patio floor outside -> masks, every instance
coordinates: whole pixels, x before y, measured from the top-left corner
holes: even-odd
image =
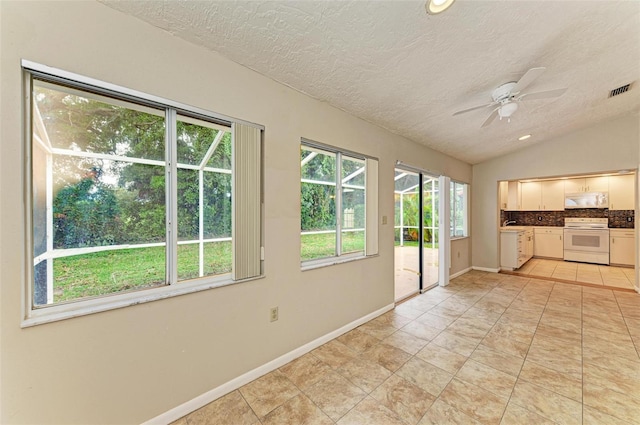
[[[419,248],[414,246],[396,246],[394,251],[395,259],[395,300],[400,300],[418,291],[419,285],[419,278],[418,274],[419,268]],[[438,282],[438,248],[424,248],[424,272],[423,287],[428,287]]]

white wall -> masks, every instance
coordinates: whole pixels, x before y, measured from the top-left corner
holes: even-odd
[[[420,146],[306,96],[212,53],[95,2],[0,2],[0,85],[2,118],[0,122],[0,306],[1,338],[0,423],[139,423],[160,414],[277,357],[393,302],[393,172],[396,159],[446,174],[459,181],[471,182],[471,166]],[[267,278],[34,327],[21,329],[21,296],[29,255],[25,255],[24,154],[20,58],[33,61],[227,115],[265,125],[265,266]],[[299,150],[300,136],[380,158],[380,215],[388,216],[388,225],[380,226],[380,255],[374,258],[301,273],[299,261]],[[279,305],[280,321],[268,323],[268,310]]]
[[[471,238],[462,238],[460,239],[455,239],[451,241],[450,262],[450,274],[453,275],[458,272],[464,271],[471,266]]]
[[[472,252],[473,266],[494,269],[499,268],[498,235],[498,181],[604,172],[639,168],[640,120],[638,114],[634,113],[544,142],[516,152],[478,164],[473,166],[473,184],[472,188],[473,200],[472,221],[473,229]]]

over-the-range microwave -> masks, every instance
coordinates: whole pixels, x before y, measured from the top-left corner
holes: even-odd
[[[581,193],[577,193],[565,194],[565,209],[586,208],[608,208],[608,192],[583,192]]]

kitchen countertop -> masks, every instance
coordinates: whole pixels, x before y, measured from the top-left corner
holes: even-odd
[[[517,232],[524,231],[533,226],[503,226],[499,228],[501,232]]]

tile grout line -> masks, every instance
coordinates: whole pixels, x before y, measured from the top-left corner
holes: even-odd
[[[413,359],[424,360],[416,355],[433,342],[435,346],[451,351],[449,348],[441,346],[433,341],[441,334],[449,329],[481,301],[498,289],[503,288],[508,290],[513,288],[518,290],[495,320],[492,326],[485,332],[483,337],[479,339],[472,351],[466,356],[463,364],[459,367],[455,373],[451,373],[444,369],[427,361],[430,365],[451,375],[446,384],[437,396],[433,397],[433,401],[418,421],[422,421],[433,405],[439,400],[443,403],[454,408],[462,413],[467,414],[465,410],[460,410],[441,399],[442,393],[451,383],[454,379],[458,379],[458,375],[462,369],[469,361],[488,336],[500,323],[509,309],[516,312],[516,318],[519,307],[513,305],[518,300],[522,307],[540,307],[538,295],[546,294],[545,301],[537,321],[533,322],[535,325],[532,335],[518,371],[515,377],[515,382],[507,398],[506,396],[506,403],[500,417],[501,422],[504,418],[508,407],[512,399],[516,385],[520,379],[524,366],[527,361],[534,339],[538,336],[543,339],[538,333],[542,318],[547,312],[554,312],[549,307],[552,299],[559,298],[559,300],[564,298],[571,300],[574,294],[571,290],[569,295],[560,293],[557,297],[554,297],[554,289],[559,291],[568,283],[546,280],[547,285],[536,288],[536,283],[537,279],[527,276],[513,276],[518,280],[515,282],[507,282],[511,279],[508,274],[501,275],[498,279],[485,282],[481,279],[486,275],[477,276],[467,281],[460,281],[461,285],[450,292],[444,292],[438,296],[446,296],[438,301],[434,305],[430,305],[426,311],[408,306],[408,310],[415,310],[421,313],[414,318],[404,316],[401,311],[397,313],[393,310],[389,312],[410,321],[399,327],[397,327],[386,321],[381,321],[380,324],[394,329],[392,333],[381,339],[366,331],[361,331],[377,341],[372,346],[362,351],[356,350],[350,346],[342,343],[356,354],[354,357],[335,368],[331,365],[327,365],[330,371],[334,372],[362,391],[364,396],[350,408],[346,412],[346,413],[336,420],[331,417],[312,399],[308,396],[306,392],[289,378],[289,376],[280,371],[281,367],[275,370],[285,378],[299,393],[289,398],[264,415],[262,418],[258,416],[255,410],[248,402],[238,387],[237,390],[243,400],[253,413],[257,419],[258,423],[264,425],[263,419],[274,411],[293,399],[301,395],[306,398],[335,425],[365,400],[370,399],[378,403],[383,403],[371,395],[393,376],[405,380],[407,380],[395,373],[402,368],[405,364]],[[369,392],[338,371],[343,365],[360,358],[367,352],[381,345],[385,344],[384,339],[403,330],[408,324],[415,323],[429,326],[428,322],[422,322],[417,319],[428,313],[448,321],[444,329],[437,329],[438,331],[432,338],[423,340],[427,343],[414,353],[407,352],[401,348],[387,344],[410,355],[409,358],[393,370],[387,368],[376,361],[368,359],[362,359],[371,362],[383,367],[391,373],[385,378]],[[585,368],[584,356],[585,348],[585,341],[584,337],[585,329],[585,295],[584,286],[579,286],[580,315],[581,359],[581,407],[582,421],[584,424],[584,417],[586,408],[584,400],[585,386],[584,374]],[[625,295],[616,296],[624,292],[608,289],[613,297],[617,308],[623,320],[625,327],[626,335],[630,338],[635,349],[636,354],[640,357],[640,348],[634,342],[628,322],[631,317],[626,317],[623,313],[621,301],[623,297],[625,301],[623,304],[627,305]],[[448,306],[441,305],[448,301],[457,301],[464,310],[459,312],[452,309],[453,321],[449,322],[452,318],[451,316],[446,317],[431,312],[434,308],[441,307],[448,309]],[[536,382],[524,381],[530,384],[543,389],[559,396],[574,400],[573,398],[541,385]],[[411,423],[394,410],[383,405],[382,406],[388,411],[405,424],[412,425],[416,425]],[[529,300],[521,298],[529,292],[527,288],[532,289],[531,294],[534,300]],[[498,397],[502,397],[492,391],[478,385],[477,386],[485,391]],[[535,411],[531,410],[527,407],[518,404],[516,405],[534,414],[540,414]],[[311,357],[325,364],[323,360],[318,357],[311,350]],[[188,425],[192,423],[189,417],[191,415],[186,415],[185,420]],[[505,354],[509,353],[488,347],[490,350]],[[561,330],[563,329],[549,324],[550,327]],[[462,379],[461,381],[473,385],[477,385]],[[469,414],[470,417],[479,420],[477,416]],[[476,300],[471,304],[466,304],[472,299]],[[514,327],[524,331],[526,329],[516,326]],[[410,333],[413,338],[422,339]],[[484,330],[484,327],[476,328],[478,330]],[[597,408],[592,408],[599,412],[603,412]],[[520,288],[511,285],[518,285],[522,284]],[[370,323],[378,318],[375,318],[366,323]],[[463,337],[464,335],[453,334],[457,336]],[[486,311],[495,313],[492,309]],[[546,415],[539,415],[547,419]],[[472,290],[466,293],[465,289]],[[482,306],[477,308],[485,310]],[[416,298],[426,294],[420,294]],[[480,287],[474,288],[477,284]],[[490,368],[493,366],[484,365]],[[555,371],[564,374],[565,372]],[[549,286],[549,290],[544,286]],[[480,294],[480,298],[475,298]],[[449,312],[443,311],[443,314]],[[561,339],[562,335],[557,337]],[[556,420],[548,419],[554,422]],[[519,280],[523,280],[523,284]]]
[[[428,345],[432,343],[433,343],[437,346],[440,346],[439,345],[433,342],[439,335],[443,332],[460,317],[463,315],[459,315],[454,321],[445,327],[445,329],[439,329],[439,331],[434,337],[429,340],[426,340],[427,342],[428,343],[414,354],[409,353],[411,356],[408,360],[404,362],[402,366],[401,366],[395,371],[392,372],[392,375],[397,377],[406,381],[406,380],[406,379],[396,374],[397,371],[403,366],[410,361],[415,358],[421,361],[425,361],[420,358],[417,357],[417,354]],[[425,311],[419,316],[413,319],[401,328],[396,331],[401,331],[404,327],[413,322],[416,322],[419,317],[430,312],[430,311],[444,302],[450,299],[451,297],[460,292],[460,290],[458,290],[458,291],[439,301],[434,305],[429,308],[429,309]],[[442,390],[438,396],[434,396],[434,400],[431,405],[418,421],[417,423],[419,423],[424,417],[433,404],[439,399],[442,392]],[[428,362],[425,362],[447,373],[450,373],[445,370],[439,367]],[[451,381],[455,376],[453,373],[452,376],[447,383],[447,387]],[[433,313],[429,313],[441,318],[447,319],[447,318]],[[431,394],[419,387],[418,387],[430,395],[433,396],[433,394]],[[417,296],[419,297],[427,293],[428,291],[426,292]],[[406,423],[403,418],[399,418],[405,423]],[[406,382],[408,382],[412,384],[417,386],[418,385],[412,383],[409,381]],[[400,313],[396,313],[401,316],[403,315]],[[471,306],[464,311],[466,312]],[[381,383],[376,389],[383,384]],[[425,326],[429,326],[428,324],[424,324]],[[417,322],[422,324],[424,323],[422,322]],[[375,390],[375,389],[371,392],[372,394]],[[392,412],[395,413],[399,417],[396,412]],[[411,425],[415,425],[413,424],[408,424]]]
[[[584,425],[585,403],[584,388],[585,384],[584,373],[584,292],[582,288],[581,291],[580,315],[581,321],[581,361],[581,400],[582,422]],[[600,274],[600,269],[598,266],[598,270]],[[604,286],[604,278],[603,281]]]
[[[504,314],[518,297],[531,280],[530,277],[526,284],[522,287],[518,293],[511,301],[507,307],[500,315],[492,327],[487,334],[487,335],[493,330]],[[520,369],[518,372],[518,376],[516,376],[516,381],[510,393],[504,408],[500,417],[500,423],[503,419],[509,404],[519,376],[522,368],[524,364],[524,359],[523,363],[520,367]],[[486,334],[483,339],[483,341],[486,337]],[[478,346],[483,342],[481,341]],[[477,351],[477,346],[476,349]],[[526,359],[526,354],[525,357]]]
[[[517,376],[513,387],[506,406],[502,416],[501,417],[501,422],[504,417],[504,415],[513,395],[513,393],[518,382],[523,368],[526,361],[534,339],[537,332],[538,327],[547,305],[551,293],[556,284],[555,281],[547,297],[547,301],[545,302],[545,306],[536,325],[536,330],[535,330],[528,347],[521,366]],[[519,294],[531,283],[531,278],[527,284],[522,289]],[[533,412],[524,406],[519,406],[526,410],[535,414],[537,412]]]
[[[631,334],[631,331],[628,324],[625,316],[619,302],[618,298],[615,293],[613,295],[624,322],[627,332],[630,338],[638,356],[640,359],[640,350],[633,337]]]

